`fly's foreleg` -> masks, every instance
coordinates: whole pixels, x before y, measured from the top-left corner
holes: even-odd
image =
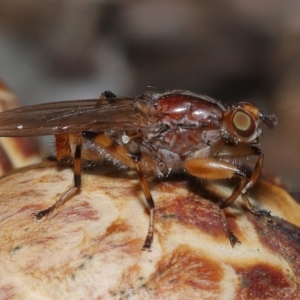
[[[253,172],[249,172],[247,168],[214,158],[193,158],[185,162],[184,168],[192,175],[196,177],[211,180],[228,179],[234,177],[239,177],[240,180],[230,196],[220,204],[220,208],[222,209],[228,206],[236,200],[240,194],[246,203],[248,209],[255,215],[264,215],[269,217],[269,213],[255,208],[250,202],[247,196],[248,191],[251,189],[258,179],[263,163],[263,155],[258,148],[254,147],[248,149],[252,155],[255,154],[259,156]],[[232,246],[239,241],[230,230],[228,226],[224,226],[225,222],[223,222],[223,226],[229,237],[230,242]],[[223,221],[224,217],[222,217]]]
[[[239,151],[244,154],[249,155],[254,155],[258,156],[258,158],[253,171],[249,173],[249,171],[241,166],[236,167],[239,171],[237,175],[241,177],[240,183],[229,198],[222,203],[221,204],[221,209],[229,205],[240,195],[241,195],[246,204],[248,209],[254,214],[258,216],[265,215],[270,221],[271,219],[270,212],[264,210],[260,210],[254,207],[248,199],[247,195],[250,189],[254,186],[257,181],[262,169],[264,157],[260,149],[254,146],[244,146],[246,145],[241,146],[237,149],[228,145],[227,147],[223,147],[224,153],[234,156],[239,154]],[[235,191],[236,193],[236,198],[235,195]]]
[[[266,216],[268,220],[271,220],[271,216],[269,211],[257,209],[251,203],[247,195],[249,191],[255,184],[256,183],[261,172],[264,157],[262,153],[260,153],[252,174],[249,174],[248,170],[246,169],[243,170],[243,167],[237,167],[237,170],[241,171],[240,172],[241,180],[240,182],[233,192],[231,196],[220,204],[220,208],[224,208],[228,206],[233,202],[234,202],[239,195],[241,195],[246,204],[248,209],[254,214],[258,216]]]
[[[130,168],[135,169],[138,175],[143,193],[146,199],[148,207],[150,212],[149,225],[148,232],[144,243],[141,249],[151,249],[151,245],[153,240],[154,218],[154,203],[147,180],[141,169],[140,165],[141,153],[131,154],[127,149],[120,145],[110,138],[104,135],[91,132],[82,132],[82,136],[93,141],[95,145],[97,145],[119,161]]]
[[[247,197],[247,193],[253,186],[256,182],[258,178],[262,168],[263,162],[263,154],[259,152],[259,156],[253,172],[249,172],[247,168],[214,158],[193,158],[189,160],[185,163],[185,169],[191,174],[196,177],[210,180],[227,179],[234,177],[240,177],[240,182],[235,188],[230,196],[220,204],[220,208],[225,208],[235,201],[238,196],[241,195],[245,201],[247,206],[249,210],[255,214],[260,214],[259,210],[255,209]],[[255,150],[258,149],[253,147]]]
[[[248,179],[244,174],[242,175],[241,171],[235,166],[227,162],[222,161],[212,158],[193,158],[185,162],[184,166],[187,171],[192,175],[196,177],[205,179],[214,180],[230,178],[239,174],[241,180],[228,199],[221,203],[220,207],[223,208],[227,206],[231,203],[235,201],[240,194],[247,183]],[[237,243],[239,243],[238,239],[235,235],[230,229],[229,225],[226,220],[225,214],[222,209],[221,214],[221,219],[223,228],[229,239],[229,241],[232,247]]]
[[[39,212],[32,214],[37,218],[35,219],[39,220],[46,215],[52,212],[58,207],[63,204],[66,200],[80,190],[81,184],[81,154],[82,142],[82,138],[80,135],[77,140],[76,149],[75,147],[74,168],[74,186],[67,190],[54,205],[51,206],[46,209]],[[60,154],[58,151],[58,155]],[[63,156],[61,157],[65,157],[67,156]]]
[[[245,201],[248,208],[252,213],[258,216],[264,216],[270,221],[272,220],[271,216],[270,211],[257,209],[252,205],[247,196],[247,195],[249,191],[255,184],[258,179],[259,176],[262,168],[263,162],[263,154],[261,153],[258,159],[251,177],[249,181],[245,187],[242,191],[241,195],[244,201]]]

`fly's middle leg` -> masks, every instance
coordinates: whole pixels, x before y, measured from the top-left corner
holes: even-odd
[[[153,241],[154,229],[154,203],[149,187],[147,180],[145,176],[141,170],[139,163],[141,157],[141,153],[137,153],[139,154],[132,155],[132,157],[135,163],[135,168],[137,172],[143,192],[147,202],[150,212],[149,225],[148,232],[146,238],[142,247],[142,249],[151,249],[151,245]]]
[[[127,149],[110,138],[100,133],[86,132],[82,132],[83,137],[93,141],[94,144],[98,146],[104,150],[114,158],[115,158],[122,163],[132,169],[135,169],[138,175],[143,193],[147,202],[149,209],[150,214],[148,232],[144,243],[142,249],[150,250],[153,240],[154,218],[154,203],[147,180],[140,167],[141,153],[139,152],[134,154],[130,153]]]

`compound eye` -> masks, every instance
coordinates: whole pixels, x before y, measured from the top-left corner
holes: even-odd
[[[246,138],[251,139],[251,138],[256,132],[256,123],[253,117],[249,114],[244,111],[240,110],[237,110],[234,114],[232,119],[233,125],[233,127],[236,133],[241,137],[245,139]]]

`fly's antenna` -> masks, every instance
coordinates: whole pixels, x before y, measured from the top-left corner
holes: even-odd
[[[269,129],[273,129],[276,124],[277,126],[278,120],[278,119],[275,114],[270,114],[261,112],[259,118],[260,116],[260,118]]]

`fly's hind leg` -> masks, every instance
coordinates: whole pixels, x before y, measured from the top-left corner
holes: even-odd
[[[82,138],[80,135],[77,139],[76,150],[75,148],[74,166],[73,164],[74,172],[74,186],[67,190],[54,205],[51,206],[46,209],[33,214],[37,220],[39,220],[53,211],[60,206],[69,198],[79,191],[81,186],[81,156]],[[67,146],[68,136],[66,135],[59,135],[61,136],[55,138],[57,142],[56,144],[58,149],[57,154],[58,159],[66,157],[66,154],[70,154],[68,150],[67,151]],[[58,141],[60,141],[60,143],[64,143],[64,144],[63,152],[61,148],[60,150],[58,145],[59,145]],[[69,143],[68,146],[70,147]]]
[[[57,160],[61,162],[67,162],[71,161],[72,153],[70,144],[76,143],[73,167],[74,171],[74,186],[68,189],[60,198],[56,203],[48,208],[37,213],[33,213],[33,216],[38,220],[42,219],[45,215],[47,215],[63,204],[67,199],[71,197],[79,191],[81,187],[81,167],[82,163],[81,159],[82,141],[82,135],[78,136],[78,134],[59,134],[55,136],[56,141],[55,146],[56,144]],[[104,91],[99,97],[99,101],[111,98],[116,98],[115,94],[109,91]]]
[[[83,137],[92,141],[96,145],[103,149],[114,158],[130,168],[135,169],[138,175],[143,193],[145,197],[150,212],[148,232],[144,243],[142,249],[150,250],[153,240],[154,218],[154,203],[147,180],[141,169],[140,165],[141,153],[132,154],[124,147],[120,145],[110,138],[101,133],[87,132],[83,132],[82,135]]]

